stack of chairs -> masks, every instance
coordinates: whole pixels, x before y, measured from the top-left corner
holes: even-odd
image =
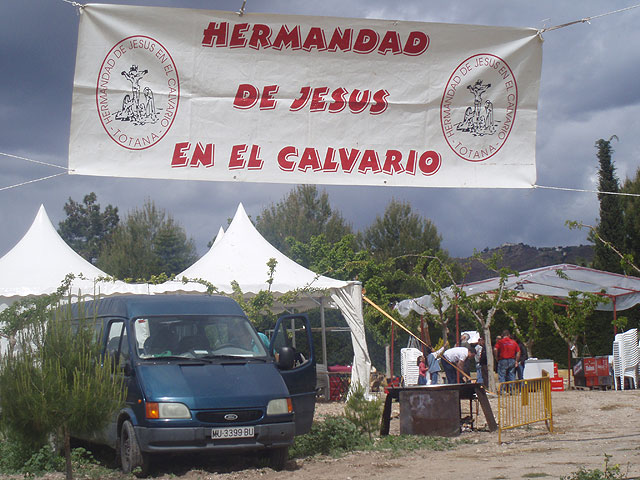
[[[403,378],[403,385],[408,386],[417,385],[418,383],[419,368],[417,364],[417,359],[422,353],[420,349],[408,347],[408,348],[401,348],[401,374]]]
[[[630,382],[635,390],[638,388],[640,372],[640,349],[638,337],[638,330],[634,328],[623,333],[616,335],[613,344],[613,357],[614,385],[617,391],[619,382],[621,391],[625,389],[625,378],[630,378]]]

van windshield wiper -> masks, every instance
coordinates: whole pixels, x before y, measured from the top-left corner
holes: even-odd
[[[240,355],[218,354],[209,354],[199,358],[211,360],[223,359],[226,360],[234,360],[238,362],[246,363],[248,361],[253,360],[254,357],[249,357]]]
[[[173,360],[186,361],[191,363],[195,362],[204,363],[210,363],[209,359],[202,357],[197,358],[193,357],[178,356],[172,355],[164,355],[160,356],[157,356],[144,358],[143,360],[148,361],[158,361]]]

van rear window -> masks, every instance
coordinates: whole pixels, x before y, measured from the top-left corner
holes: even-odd
[[[184,316],[154,316],[135,318],[134,323],[135,344],[138,357],[142,359],[148,359],[165,357],[194,358],[209,358],[234,356],[241,357],[264,357],[268,355],[262,343],[255,330],[245,317],[228,316],[186,315]]]

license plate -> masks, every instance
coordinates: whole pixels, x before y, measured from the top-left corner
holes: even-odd
[[[254,437],[254,426],[249,426],[247,427],[232,427],[216,428],[212,429],[212,439],[218,439],[241,438],[249,438]]]

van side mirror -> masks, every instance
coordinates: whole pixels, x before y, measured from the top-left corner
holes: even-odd
[[[288,370],[292,369],[295,363],[295,352],[293,348],[286,346],[282,346],[278,351],[278,357],[277,364],[278,368],[284,370]]]
[[[126,376],[130,376],[134,373],[134,369],[131,366],[129,362],[126,362],[122,367],[123,374]]]

